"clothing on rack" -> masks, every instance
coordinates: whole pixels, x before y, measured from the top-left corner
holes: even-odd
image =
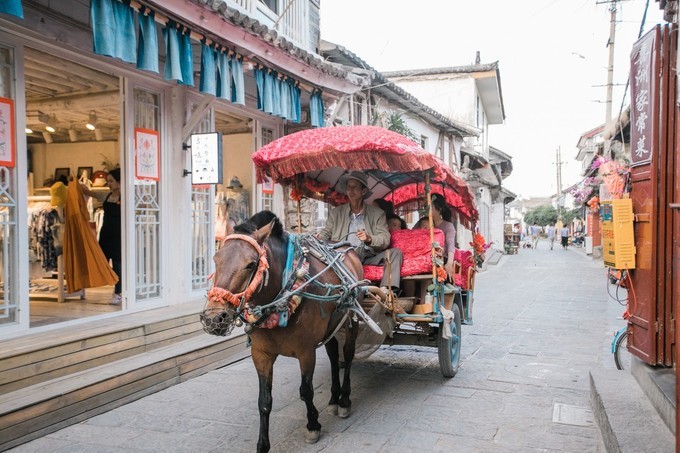
[[[53,227],[63,224],[58,209],[52,206],[47,202],[38,202],[29,205],[29,221],[30,231],[36,254],[41,262],[42,268],[48,272],[57,270],[57,259],[59,254],[55,246],[55,242],[53,234]]]
[[[113,285],[118,281],[118,277],[111,268],[102,250],[91,231],[89,224],[89,216],[83,192],[77,181],[70,181],[68,187],[68,193],[65,211],[65,221],[66,229],[64,239],[64,267],[68,292],[74,292],[84,288]]]

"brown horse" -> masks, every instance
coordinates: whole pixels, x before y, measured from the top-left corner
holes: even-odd
[[[269,419],[272,406],[273,365],[279,355],[298,358],[301,374],[300,396],[307,408],[306,442],[313,443],[319,440],[321,426],[318,421],[318,412],[313,402],[313,377],[316,361],[315,349],[324,343],[330,360],[332,377],[330,405],[335,413],[344,418],[350,414],[350,374],[358,329],[358,322],[352,313],[357,305],[355,300],[363,289],[360,285],[364,273],[358,257],[353,251],[338,252],[326,247],[321,253],[314,250],[314,238],[309,235],[293,236],[284,232],[280,222],[272,212],[262,211],[234,230],[214,257],[216,268],[213,287],[209,293],[206,308],[200,317],[207,332],[218,335],[228,334],[236,323],[244,322],[251,342],[252,359],[259,377],[259,396],[260,428],[257,452],[269,451]],[[345,341],[343,349],[345,366],[342,387],[340,383],[339,344],[334,335],[341,328],[345,329]],[[303,244],[295,248],[291,243]]]

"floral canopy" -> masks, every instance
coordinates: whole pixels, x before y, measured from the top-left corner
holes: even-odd
[[[440,159],[426,151],[415,142],[400,134],[376,126],[347,126],[310,129],[285,136],[270,143],[254,153],[252,158],[256,168],[258,182],[262,183],[270,180],[291,188],[291,197],[299,199],[303,196],[320,200],[336,205],[347,202],[346,196],[336,190],[341,176],[354,170],[359,170],[367,173],[369,188],[373,193],[369,199],[383,198],[401,187],[424,182],[427,175],[457,195],[456,203],[450,203],[452,207],[459,209],[466,220],[474,222],[477,216],[474,199],[465,182],[451,171]]]

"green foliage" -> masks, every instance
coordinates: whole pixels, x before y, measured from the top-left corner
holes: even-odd
[[[526,213],[524,217],[525,223],[530,225],[535,223],[541,226],[554,225],[557,221],[557,212],[555,208],[551,205],[544,205],[530,210]]]
[[[413,130],[409,128],[403,112],[391,111],[386,111],[381,114],[384,123],[387,129],[405,136],[419,143],[420,141],[420,137]]]
[[[562,217],[562,221],[566,224],[567,224],[571,223],[574,219],[578,218],[582,218],[581,208],[577,207],[570,210],[566,210],[562,211],[561,215]]]

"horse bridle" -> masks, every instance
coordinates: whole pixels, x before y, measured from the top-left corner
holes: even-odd
[[[266,255],[266,249],[262,246],[253,238],[249,236],[241,234],[231,234],[225,238],[224,242],[231,240],[241,240],[246,242],[252,246],[258,253],[258,267],[251,275],[247,286],[241,293],[234,293],[228,290],[215,285],[217,279],[214,275],[213,284],[207,295],[209,302],[219,303],[225,306],[230,305],[237,308],[237,315],[242,312],[247,302],[249,302],[255,292],[262,283],[263,278],[268,272],[269,266]]]

